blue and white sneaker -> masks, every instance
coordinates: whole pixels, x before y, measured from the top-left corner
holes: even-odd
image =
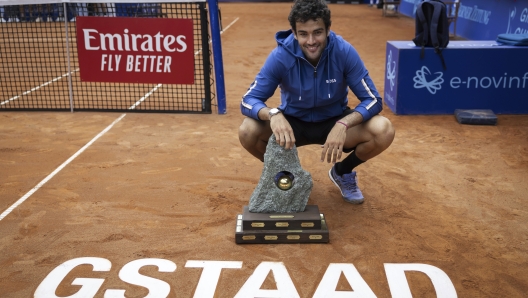
[[[341,176],[338,175],[335,170],[335,164],[329,171],[329,176],[332,181],[338,187],[341,192],[343,198],[346,202],[354,204],[359,204],[363,203],[364,199],[361,191],[358,186],[357,181],[357,175],[355,171],[353,171],[349,174],[345,174]]]

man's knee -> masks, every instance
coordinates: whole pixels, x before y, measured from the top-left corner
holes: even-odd
[[[390,120],[380,115],[376,116],[369,120],[372,121],[371,126],[370,124],[371,131],[376,137],[380,139],[384,142],[388,143],[389,146],[392,142],[393,140],[395,135],[395,131],[393,126]]]
[[[250,138],[252,137],[251,126],[248,120],[248,118],[245,118],[239,128],[239,140],[243,146],[247,143]]]
[[[265,133],[266,127],[264,123],[258,121],[251,118],[245,118],[239,128],[239,139],[244,148],[246,144],[252,144]]]

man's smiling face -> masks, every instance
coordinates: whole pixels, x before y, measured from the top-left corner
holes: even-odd
[[[309,20],[304,23],[300,22],[296,22],[296,31],[294,31],[294,35],[298,42],[305,57],[309,62],[315,66],[318,62],[327,43],[327,38],[329,34],[330,30],[325,28],[324,21],[320,18],[316,20]]]

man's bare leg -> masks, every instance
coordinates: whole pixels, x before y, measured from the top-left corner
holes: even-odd
[[[250,118],[245,118],[239,129],[239,139],[242,146],[251,154],[260,160],[264,162],[264,154],[266,150],[267,143],[272,133],[269,123],[269,121],[258,121],[254,119]]]

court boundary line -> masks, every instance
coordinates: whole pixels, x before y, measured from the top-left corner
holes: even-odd
[[[0,102],[0,106],[4,105],[23,96],[28,94],[41,88],[59,80],[66,76],[70,76],[70,74],[72,74],[80,70],[79,69],[78,67],[77,69],[71,72],[66,73],[61,76],[57,77],[54,79],[31,89],[25,92],[20,95],[18,95],[2,102]]]
[[[78,156],[82,153],[98,139],[111,129],[113,126],[126,116],[126,114],[122,114],[120,117],[115,120],[108,126],[85,145],[67,160],[64,162],[57,168],[40,182],[33,188],[18,200],[1,214],[0,215],[0,221],[8,215],[17,207],[25,201],[34,193],[39,189],[72,161]]]
[[[239,20],[239,17],[236,17],[235,20],[233,20],[230,24],[226,26],[226,28],[221,31],[220,30],[220,34],[221,34],[225,31],[236,22]],[[211,44],[211,41],[210,42]]]
[[[147,98],[151,95],[158,89],[163,85],[161,84],[159,84],[151,90],[140,99],[134,104],[130,107],[127,109],[131,110],[134,109],[140,104]]]

